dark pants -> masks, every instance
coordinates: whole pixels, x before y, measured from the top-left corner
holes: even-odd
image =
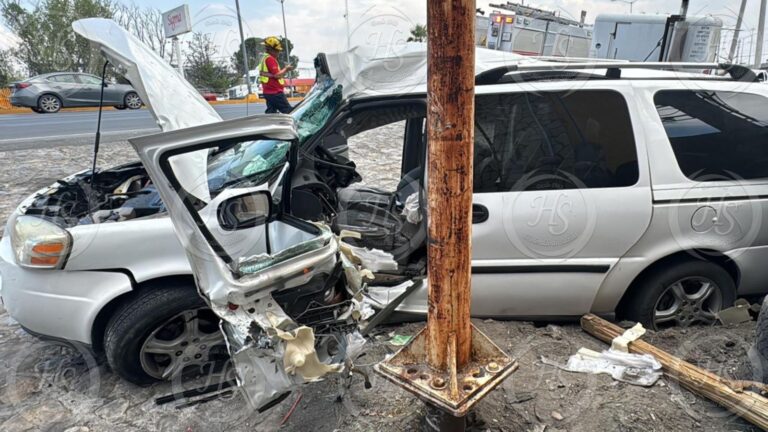
[[[267,106],[265,113],[270,114],[278,113],[289,114],[293,109],[284,93],[280,93],[278,94],[264,94]]]

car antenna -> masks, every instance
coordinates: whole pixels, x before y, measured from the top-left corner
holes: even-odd
[[[99,104],[97,126],[95,136],[93,156],[91,176],[90,182],[91,190],[88,195],[89,199],[89,213],[94,209],[91,201],[93,194],[94,187],[96,176],[96,168],[101,136],[101,125],[103,108],[104,98],[104,90],[106,83],[106,71],[109,61],[106,61],[103,66],[102,70],[100,95]]]

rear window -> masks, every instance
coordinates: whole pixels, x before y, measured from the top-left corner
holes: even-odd
[[[768,100],[761,95],[733,92],[691,90],[659,91],[655,96],[654,101],[681,171],[691,180],[702,181],[745,180],[768,178]]]

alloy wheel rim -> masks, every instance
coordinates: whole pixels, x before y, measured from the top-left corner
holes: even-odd
[[[166,321],[155,329],[144,342],[140,350],[140,361],[143,370],[153,378],[167,380],[191,370],[199,373],[204,371],[222,359],[220,353],[227,353],[222,334],[219,332],[217,320],[207,317],[208,313],[213,316],[209,309],[200,308],[182,312]]]
[[[654,308],[654,327],[658,328],[673,325],[687,327],[694,324],[702,324],[709,325],[714,324],[717,319],[717,314],[722,308],[723,302],[721,289],[714,281],[705,277],[696,276],[683,278],[669,285],[659,298]]]
[[[135,109],[140,108],[141,105],[141,101],[138,95],[133,94],[126,96],[126,105],[130,108]]]
[[[46,111],[55,111],[60,108],[60,104],[58,99],[52,96],[44,96],[41,100],[40,104],[42,109]]]

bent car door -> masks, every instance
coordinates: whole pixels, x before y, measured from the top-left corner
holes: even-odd
[[[359,335],[352,333],[362,308],[344,290],[340,277],[348,269],[339,251],[340,242],[327,226],[305,222],[282,211],[289,198],[291,167],[297,158],[298,135],[292,117],[266,114],[171,132],[131,140],[167,207],[177,235],[186,251],[201,295],[221,320],[221,327],[234,363],[239,385],[253,408],[264,407],[283,395],[293,385],[320,379],[327,373],[341,371],[353,347],[361,345]],[[173,164],[173,159],[201,149],[209,153],[207,173],[196,173],[202,184],[183,184],[178,178],[195,178],[189,173],[179,173],[180,167]],[[199,196],[189,190],[205,190]]]

